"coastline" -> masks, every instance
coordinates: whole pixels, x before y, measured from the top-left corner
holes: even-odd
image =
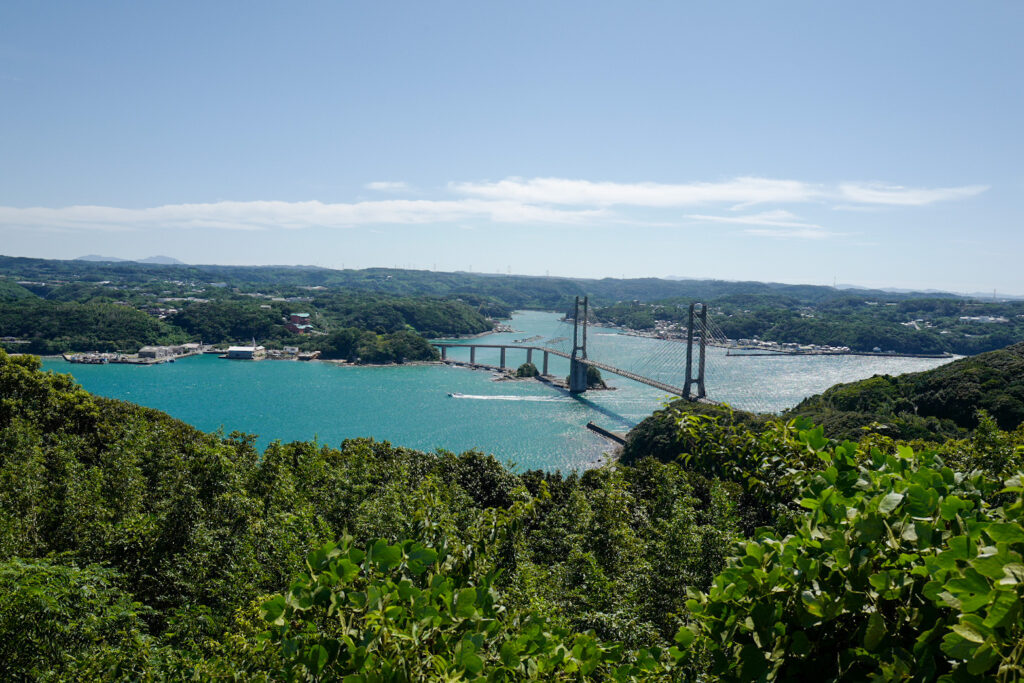
[[[708,342],[707,346],[729,350],[750,351],[751,353],[728,354],[732,357],[749,356],[773,357],[794,356],[855,356],[909,358],[942,359],[955,359],[963,357],[949,352],[937,353],[926,353],[857,351],[853,350],[842,351],[836,350],[777,350],[772,348],[732,346]],[[666,337],[655,333],[627,328],[609,323],[599,323],[603,327],[617,330],[624,335],[680,343],[686,343],[686,339],[682,337]]]
[[[330,359],[318,358],[308,362],[320,363],[334,365],[338,367],[399,367],[444,365],[444,361],[436,360],[425,360],[409,361],[400,363],[396,362],[378,363],[351,363],[343,359]]]

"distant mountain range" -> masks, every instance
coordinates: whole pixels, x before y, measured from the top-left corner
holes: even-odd
[[[1014,300],[1024,299],[1022,295],[995,292],[950,292],[945,290],[927,289],[921,290],[897,288],[882,288],[881,291],[899,294],[926,294],[944,298],[953,297],[964,297],[977,299]],[[861,290],[866,288],[854,285],[849,285],[839,284],[835,288],[846,290]]]
[[[183,262],[174,258],[162,255],[157,255],[139,259],[125,259],[114,257],[91,254],[74,259],[80,261],[108,262],[131,262],[147,264],[172,265],[188,265]]]
[[[862,291],[876,294],[880,292],[904,295],[932,295],[938,298],[961,298],[1007,300],[1024,300],[1024,295],[1012,294],[1001,292],[953,292],[945,290],[929,289],[879,288],[872,288],[849,284],[836,284],[833,289],[848,291]],[[673,281],[701,281],[701,279],[682,276],[666,276],[662,279]]]

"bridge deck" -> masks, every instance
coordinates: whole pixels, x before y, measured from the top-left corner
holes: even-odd
[[[578,361],[586,365],[595,367],[608,372],[622,376],[637,382],[645,384],[681,397],[685,394],[682,389],[668,384],[627,371],[615,367],[598,361],[579,358]]]
[[[683,396],[683,389],[666,383],[618,368],[614,366],[587,358],[577,358],[579,362],[647,385],[678,396]],[[571,359],[571,354],[558,350],[540,346],[525,345],[493,344],[437,343],[435,347],[458,348],[466,348],[470,347],[485,348],[530,349],[555,355],[567,359]]]

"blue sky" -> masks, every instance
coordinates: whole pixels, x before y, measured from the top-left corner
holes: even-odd
[[[40,3],[13,1],[0,4],[0,254],[58,258],[94,253],[129,258],[166,254],[191,263],[312,264],[334,267],[388,266],[596,277],[681,276],[1024,293],[1024,233],[1022,229],[1024,85],[1024,4],[1018,2],[698,3],[651,2],[379,3],[156,2]]]

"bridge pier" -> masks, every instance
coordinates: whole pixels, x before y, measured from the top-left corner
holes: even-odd
[[[528,347],[527,351],[527,355],[526,362],[528,363],[532,363],[532,357],[533,349]]]
[[[701,303],[700,313],[695,313],[696,303],[691,303],[689,307],[687,334],[686,367],[685,383],[683,389],[683,398],[690,400],[699,400],[706,397],[705,378],[706,345],[707,337],[707,303]],[[693,351],[695,332],[695,326],[699,323],[700,327],[699,332],[699,347],[698,374],[694,378],[693,371]],[[697,390],[696,396],[691,396],[691,387],[695,383]]]
[[[689,386],[682,388],[601,362],[588,359],[582,353],[582,345],[576,345],[577,352],[574,356],[559,350],[541,347],[510,346],[483,344],[438,343],[433,345],[444,359],[449,359],[447,351],[451,348],[469,348],[470,364],[476,365],[476,349],[481,348],[495,348],[500,350],[502,370],[507,362],[507,350],[511,348],[525,349],[529,352],[527,357],[532,359],[531,350],[543,353],[542,367],[543,375],[550,376],[550,356],[554,355],[565,358],[570,362],[569,386],[570,392],[578,394],[587,391],[587,373],[590,366],[655,388],[659,390],[693,400],[707,401],[706,394],[703,388],[703,365],[700,358],[694,358],[691,350],[689,365],[697,364],[698,372],[696,378],[691,375]],[[699,314],[695,311],[695,336],[702,321]],[[690,387],[697,383],[697,396],[691,395]]]
[[[569,386],[570,393],[584,393],[587,389],[587,365],[573,358],[570,363]]]
[[[584,393],[587,389],[587,366],[578,359],[587,359],[586,341],[587,337],[588,297],[583,298],[582,341],[581,345],[579,332],[581,326],[580,313],[580,297],[576,296],[575,303],[573,338],[573,349],[570,360],[569,389],[570,393]]]

